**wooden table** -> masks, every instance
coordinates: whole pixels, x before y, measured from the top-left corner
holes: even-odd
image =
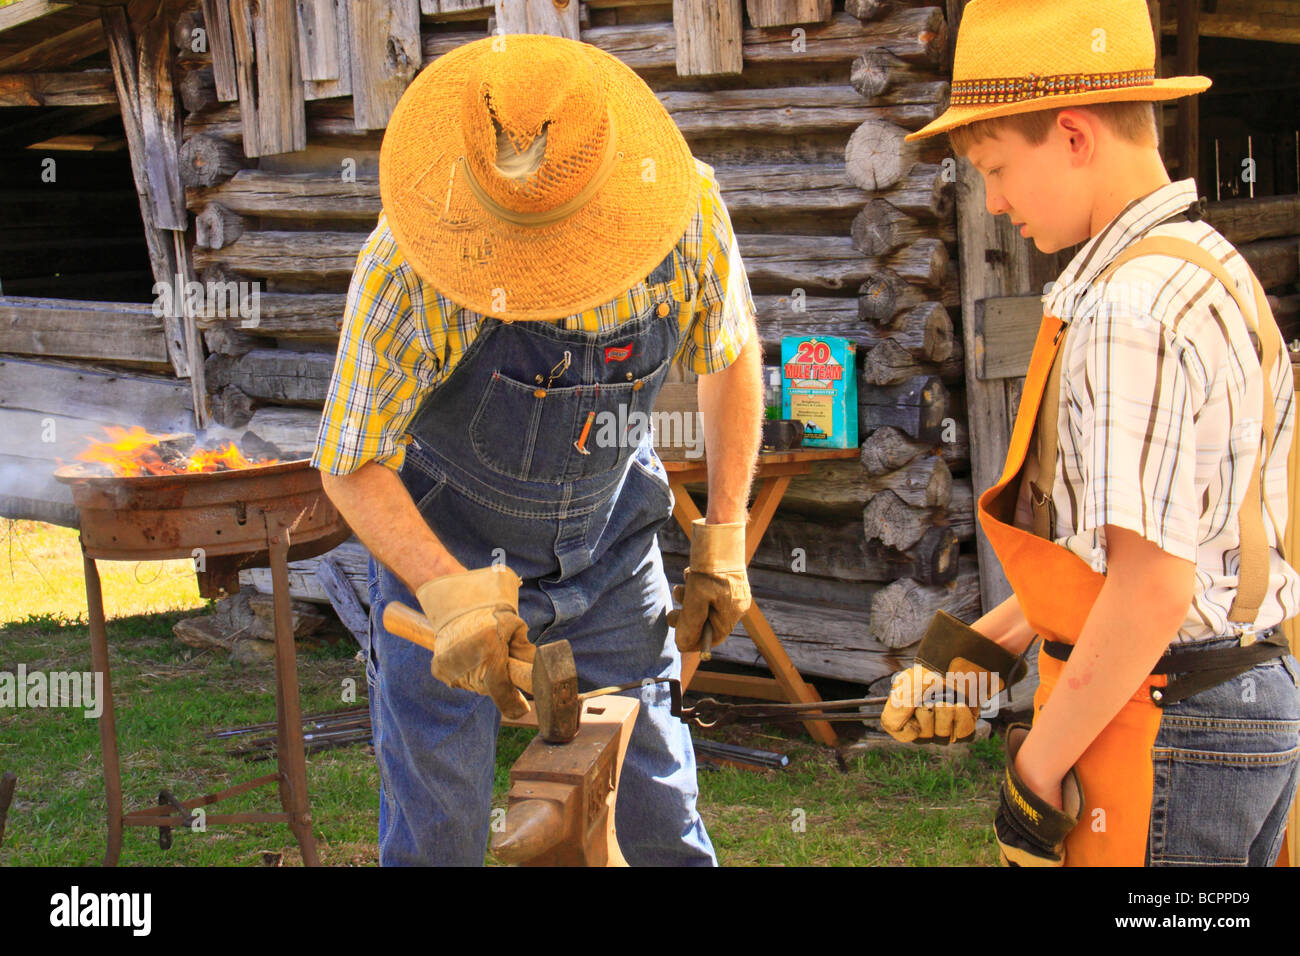
[[[699,671],[699,653],[683,653],[682,686],[700,691],[795,703],[821,701],[818,692],[803,680],[755,601],[742,620],[746,633],[755,643],[775,677],[770,678]],[[811,448],[759,454],[755,476],[756,494],[748,516],[745,538],[746,565],[751,560],[792,478],[810,473],[816,461],[857,458],[861,451],[857,448],[841,449]],[[688,538],[692,536],[692,522],[702,515],[685,487],[689,483],[707,480],[706,461],[663,461],[674,497],[674,516]],[[829,746],[838,746],[838,739],[831,725],[824,720],[806,720],[805,725],[814,739]]]

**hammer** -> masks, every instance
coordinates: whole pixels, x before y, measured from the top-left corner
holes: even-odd
[[[583,704],[587,700],[644,686],[648,680],[639,680],[579,693],[575,661],[569,641],[560,639],[536,648],[533,666],[513,658],[508,659],[510,679],[521,690],[532,695],[541,739],[549,744],[567,744],[577,736]],[[384,628],[433,652],[436,631],[423,614],[398,601],[386,605],[383,615]],[[674,690],[674,715],[680,712],[680,692]],[[648,683],[675,683],[666,678],[655,678]],[[706,634],[711,633],[706,624]]]
[[[608,687],[584,694],[578,694],[576,667],[571,647],[567,640],[557,640],[537,648],[533,665],[510,657],[508,664],[511,682],[524,692],[532,695],[540,736],[546,743],[561,744],[570,742],[577,735],[583,700],[612,691]],[[429,650],[434,651],[436,631],[423,614],[399,602],[391,602],[384,608],[383,623],[386,630]]]

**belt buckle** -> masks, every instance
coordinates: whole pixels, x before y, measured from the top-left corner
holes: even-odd
[[[1257,642],[1258,637],[1254,624],[1244,624],[1239,626],[1238,631],[1238,647],[1247,647],[1252,645]]]

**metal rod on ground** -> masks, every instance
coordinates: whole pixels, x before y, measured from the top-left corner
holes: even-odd
[[[341,734],[361,731],[370,732],[371,726],[369,718],[363,720],[351,721],[344,725],[309,733],[304,733],[303,737],[304,741],[317,740],[323,740]],[[245,744],[245,748],[276,747],[278,735],[272,735],[255,738]]]
[[[368,714],[368,706],[360,706],[339,710],[322,712],[304,716],[302,720],[305,727],[309,723],[317,725],[337,719]],[[275,729],[277,725],[276,720],[262,723],[230,728],[223,728],[210,732],[207,736],[211,738],[219,738],[250,733],[260,730]]]
[[[337,737],[326,739],[319,738],[303,742],[307,752],[331,749],[357,743],[370,743],[372,736],[371,730],[367,728],[342,733]],[[252,762],[272,759],[275,755],[274,745],[268,744],[255,747],[242,748],[228,752],[233,756],[238,756]]]
[[[745,769],[782,769],[788,765],[789,759],[786,755],[768,751],[720,742],[705,740],[693,740],[696,756]]]

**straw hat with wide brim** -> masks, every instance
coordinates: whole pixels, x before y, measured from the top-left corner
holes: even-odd
[[[1154,72],[1156,49],[1146,0],[972,0],[963,13],[955,49],[950,107],[932,123],[904,138],[910,141],[938,134],[971,122],[1033,111],[1105,102],[1167,100],[1205,91],[1212,82],[1205,76],[1186,76],[1156,79]]]
[[[509,320],[539,320],[565,317],[607,303],[643,279],[668,255],[697,211],[702,180],[685,140],[649,87],[617,58],[587,44],[550,35],[491,36],[456,48],[429,64],[412,82],[395,107],[381,146],[379,173],[382,204],[397,245],[418,275],[451,300],[481,314]],[[516,179],[502,173],[540,146],[541,162],[531,174]],[[508,147],[498,153],[498,131],[508,138]]]

